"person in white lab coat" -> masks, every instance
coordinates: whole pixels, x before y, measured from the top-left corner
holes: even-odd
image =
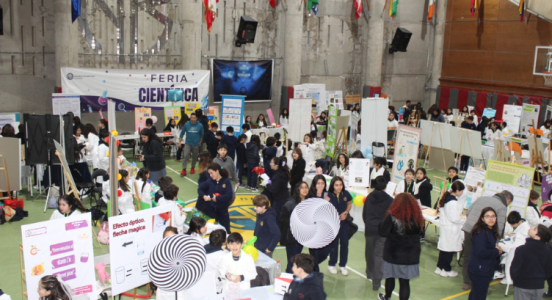
[[[542,224],[541,217],[541,213],[538,206],[538,201],[540,197],[538,193],[536,191],[532,190],[531,190],[529,198],[528,205],[526,211],[526,219],[529,224],[530,228],[532,228],[540,224]]]
[[[76,199],[72,193],[70,194],[62,195],[58,201],[58,209],[53,212],[51,216],[50,220],[59,219],[67,217],[81,214],[86,212],[86,209],[80,201]]]
[[[305,134],[304,137],[304,142],[303,142],[299,144],[299,148],[301,149],[303,156],[304,161],[305,159],[306,166],[310,165],[308,164],[314,161],[314,157],[316,148],[316,146],[313,142],[313,137],[309,134]]]
[[[219,267],[219,272],[225,279],[223,282],[223,292],[228,292],[233,284],[237,284],[240,290],[250,289],[250,281],[256,278],[257,274],[254,260],[250,255],[245,253],[242,249],[243,243],[243,237],[238,233],[231,233],[227,239],[227,247],[232,252],[225,254]]]
[[[94,150],[94,154],[93,155],[96,162],[96,168],[105,170],[107,172],[109,168],[109,156],[108,158],[109,146],[107,140],[109,136],[109,132],[103,130],[100,134],[100,140],[97,146]],[[99,175],[96,179],[96,183],[103,183],[103,177]]]
[[[281,113],[279,119],[279,120],[281,127],[286,128],[289,126],[289,112],[287,108],[284,108]]]
[[[343,179],[345,186],[344,188],[349,187],[348,179],[349,167],[349,159],[345,153],[340,153],[338,157],[338,160],[336,165],[332,168],[331,173],[334,176],[338,176],[342,179]]]
[[[501,140],[502,138],[502,133],[500,125],[496,122],[492,122],[491,125],[490,130],[487,130],[487,140],[486,145],[489,146],[494,146],[495,139],[496,140]]]
[[[387,124],[387,128],[397,128],[398,126],[398,122],[395,117],[395,113],[394,112],[390,112],[388,117]]]
[[[173,221],[173,226],[177,228],[180,235],[184,232],[184,227],[186,218],[186,214],[182,210],[183,206],[175,202],[179,198],[177,197],[179,189],[176,185],[172,184],[166,187],[163,191],[163,197],[160,198],[158,202],[158,206],[171,205],[169,204],[175,203],[175,205],[172,213]],[[189,228],[186,226],[186,230]]]
[[[209,237],[209,244],[204,246],[207,256],[207,260],[205,272],[211,271],[215,274],[216,278],[216,289],[217,293],[222,293],[224,278],[226,277],[220,273],[219,268],[221,264],[223,258],[228,251],[223,250],[226,248],[226,231],[222,229],[218,229],[213,231],[212,231]]]
[[[119,210],[121,214],[127,214],[135,212],[134,199],[131,188],[129,184],[130,178],[128,171],[123,169],[119,171],[121,178],[119,181],[119,190],[122,190],[122,195],[118,197],[118,202]]]
[[[499,245],[503,250],[506,254],[502,261],[505,265],[505,276],[501,283],[504,284],[508,284],[512,285],[513,283],[510,272],[510,267],[513,260],[514,259],[515,249],[520,246],[525,244],[527,238],[529,238],[529,229],[531,228],[530,224],[526,220],[522,219],[520,214],[516,211],[511,211],[507,218],[507,222],[505,225],[504,237],[504,241],[499,243]],[[526,209],[529,210],[530,208]]]
[[[98,135],[95,128],[92,124],[89,123],[85,125],[84,131],[82,134],[86,139],[85,145],[86,153],[85,158],[87,163],[92,166],[94,170],[98,168],[97,165],[97,160],[94,160],[95,150],[98,145],[99,141]]]
[[[141,204],[140,209],[144,210],[152,207],[152,198],[151,194],[152,190],[152,185],[150,179],[149,181],[149,177],[150,171],[146,168],[141,168],[138,172],[136,176],[135,185],[132,187],[135,187],[134,194],[138,196],[140,200]]]
[[[462,227],[466,219],[467,218],[461,216],[463,208],[458,202],[458,198],[463,194],[465,187],[462,182],[456,181],[451,186],[451,192],[447,191],[439,201],[440,221],[441,226],[439,240],[437,247],[440,251],[437,266],[435,273],[444,277],[455,277],[459,274],[452,270],[451,263],[455,252],[461,252],[464,238]]]

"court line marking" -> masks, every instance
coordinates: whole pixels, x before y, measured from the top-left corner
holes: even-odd
[[[196,185],[197,185],[199,184],[186,176],[182,176],[180,177],[184,178],[193,183]],[[170,170],[180,176],[180,173],[171,168],[167,166],[165,167]]]
[[[471,292],[471,288],[470,290],[465,291],[448,297],[440,299],[441,300],[448,300],[453,299],[459,297],[463,295],[469,294]],[[498,280],[490,284],[490,286],[500,283],[501,280]]]
[[[348,266],[346,268],[350,270],[360,276],[371,282],[372,282],[372,280],[367,278],[365,275],[352,268]],[[393,291],[392,293],[397,296],[399,296],[399,294],[397,292]],[[385,286],[383,285],[379,286],[385,290]]]

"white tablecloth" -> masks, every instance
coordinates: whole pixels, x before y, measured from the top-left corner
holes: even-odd
[[[282,300],[284,296],[274,293],[272,286],[264,286],[262,287],[256,287],[249,289],[241,291],[237,299],[250,298],[253,300]],[[231,299],[223,294],[218,295],[209,297],[204,300],[229,300]],[[190,297],[189,299],[196,300]]]
[[[280,133],[282,139],[284,136],[283,128],[259,128],[257,129],[251,129],[252,134],[256,135],[260,135],[261,132],[264,132],[267,138],[269,136],[274,136],[275,133]]]

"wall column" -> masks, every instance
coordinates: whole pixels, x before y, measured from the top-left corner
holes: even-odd
[[[384,29],[386,12],[382,16],[381,13],[386,1],[384,0],[373,0],[370,4],[370,10],[371,16],[368,23],[368,41],[365,53],[365,75],[363,97],[372,97],[374,93],[381,94],[382,76],[382,69],[384,50],[386,47],[384,43]]]
[[[181,38],[181,65],[183,70],[199,70],[201,67],[201,50],[202,20],[203,14],[202,1],[198,0],[182,0],[181,3],[180,8],[183,26]],[[221,21],[223,19],[214,21]]]
[[[288,0],[287,3],[288,9],[285,13],[284,49],[284,69],[281,108],[288,107],[288,99],[293,98],[293,85],[297,85],[301,83],[301,69],[302,47],[303,21],[303,13],[304,5],[301,5],[302,0]]]
[[[437,5],[436,16],[436,24],[434,28],[435,32],[433,50],[433,57],[431,75],[431,80],[429,94],[429,103],[430,105],[436,102],[437,93],[437,89],[439,85],[441,73],[444,43],[445,25],[446,22],[447,0],[433,2]]]
[[[61,67],[78,67],[78,51],[80,43],[78,28],[78,22],[72,23],[71,8],[71,1],[63,0],[54,0],[55,22],[55,53],[56,65],[55,69],[56,75],[56,87],[61,88]]]

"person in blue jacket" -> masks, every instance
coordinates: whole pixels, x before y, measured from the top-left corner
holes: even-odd
[[[208,151],[204,151],[200,153],[198,158],[199,162],[198,173],[199,173],[198,186],[198,195],[200,194],[199,190],[203,183],[207,182],[210,178],[208,170],[209,165],[212,163],[212,159]],[[211,206],[209,202],[205,201],[202,196],[198,196],[196,203],[196,209],[200,211],[211,218],[216,218],[215,208]]]
[[[340,228],[337,236],[331,244],[330,256],[328,266],[330,273],[337,274],[336,264],[338,260],[338,248],[340,248],[339,265],[342,274],[346,276],[349,274],[346,266],[348,258],[349,234],[349,224],[346,219],[352,206],[352,198],[350,193],[346,191],[343,179],[339,176],[335,176],[330,183],[328,192],[329,192],[330,203],[335,207],[339,215],[340,221]]]
[[[227,155],[235,162],[236,161],[235,157],[236,153],[236,147],[238,143],[238,139],[234,134],[234,129],[232,126],[228,126],[227,128],[226,126],[226,135],[223,135],[220,141],[220,144],[226,144],[228,151]]]
[[[198,157],[199,151],[204,139],[204,128],[202,124],[198,122],[198,118],[196,114],[192,113],[189,120],[183,127],[180,133],[179,142],[178,141],[179,147],[182,147],[182,140],[185,134],[184,156],[182,163],[182,167],[181,176],[187,176],[186,170],[189,158],[191,157],[192,161],[191,174],[195,174],[195,170],[196,158]]]
[[[497,215],[494,209],[489,206],[483,209],[477,222],[474,226],[471,233],[473,246],[468,265],[468,271],[472,284],[472,288],[468,300],[477,300],[486,299],[489,286],[493,278],[498,261],[498,257],[502,254],[503,250],[497,244],[497,240],[500,236],[498,230]]]
[[[218,163],[211,163],[208,168],[209,177],[211,178],[199,185],[198,194],[204,201],[208,202],[211,207],[214,208],[216,217],[214,218],[225,228],[227,233],[231,234],[230,223],[230,219],[228,209],[233,197],[232,182],[228,179],[229,175],[227,170],[222,168]]]
[[[257,214],[256,217],[256,222],[254,232],[254,236],[256,236],[257,240],[254,245],[259,251],[264,253],[272,258],[273,252],[279,241],[281,236],[281,232],[278,226],[276,213],[273,208],[271,208],[268,198],[264,195],[258,195],[254,197],[253,202],[254,208]]]
[[[266,145],[262,151],[263,161],[265,172],[271,179],[273,176],[274,172],[270,167],[271,162],[273,158],[277,156],[278,149],[275,145],[276,141],[274,137],[271,136],[266,139]]]

